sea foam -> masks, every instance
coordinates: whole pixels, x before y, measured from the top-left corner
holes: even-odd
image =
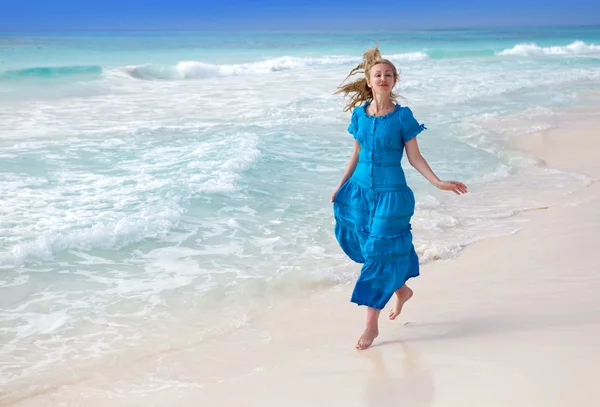
[[[581,41],[577,41],[565,46],[557,46],[541,47],[533,43],[523,43],[515,45],[514,48],[506,49],[498,53],[498,55],[505,56],[565,56],[588,55],[596,55],[600,56],[600,45],[591,44],[587,44]]]

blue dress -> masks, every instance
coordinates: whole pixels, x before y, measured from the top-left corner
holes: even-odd
[[[403,286],[408,279],[419,275],[419,261],[413,245],[410,221],[416,204],[413,192],[408,186],[401,164],[405,143],[427,128],[423,124],[419,124],[408,107],[397,105],[393,111],[383,116],[374,117],[366,114],[367,103],[354,109],[348,130],[360,144],[359,161],[352,176],[340,188],[334,198],[333,208],[335,221],[335,236],[343,251],[354,261],[363,265],[351,297],[352,302],[378,309],[383,309],[396,290]]]

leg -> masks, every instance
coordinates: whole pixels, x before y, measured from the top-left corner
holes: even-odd
[[[395,295],[396,293],[396,304],[394,308],[390,310],[389,317],[390,320],[395,320],[402,310],[403,305],[413,296],[413,292],[405,283],[400,289],[396,290]]]
[[[381,310],[375,308],[367,307],[367,315],[366,328],[356,344],[356,349],[362,350],[367,349],[378,335],[378,320]]]

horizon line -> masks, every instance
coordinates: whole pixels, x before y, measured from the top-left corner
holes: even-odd
[[[355,29],[335,28],[317,28],[313,27],[309,28],[265,28],[251,27],[203,28],[149,27],[105,27],[83,28],[79,27],[61,28],[52,28],[26,29],[0,30],[1,34],[18,33],[37,33],[70,32],[111,31],[115,32],[148,31],[158,31],[185,32],[194,31],[221,32],[225,31],[232,32],[319,32],[325,31],[338,33],[357,32]],[[416,31],[445,31],[450,30],[457,31],[462,30],[509,29],[532,28],[532,29],[555,28],[600,28],[600,23],[566,24],[521,24],[517,23],[512,25],[499,25],[489,24],[478,26],[461,26],[461,25],[441,27],[417,27],[397,29],[391,28],[367,28],[359,32],[379,32],[386,31],[393,32]]]

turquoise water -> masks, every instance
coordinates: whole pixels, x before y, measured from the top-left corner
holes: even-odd
[[[551,125],[552,109],[583,104],[580,93],[600,89],[600,28],[418,31],[391,33],[277,33],[103,32],[0,34],[0,361],[0,392],[13,391],[76,361],[100,363],[109,355],[135,345],[148,352],[165,337],[186,339],[215,330],[215,321],[230,330],[252,317],[252,305],[318,285],[352,281],[359,269],[344,257],[333,237],[329,195],[342,173],[354,143],[346,130],[350,114],[342,112],[343,100],[331,94],[360,59],[363,50],[377,43],[401,71],[400,93],[427,130],[419,136],[421,150],[440,177],[460,179],[469,185],[470,194],[461,198],[437,191],[406,165],[407,177],[418,201],[413,224],[416,247],[422,262],[453,257],[464,246],[484,238],[512,232],[521,227],[515,215],[580,186],[582,177],[535,166],[533,161],[503,147],[508,136],[523,136]]]

